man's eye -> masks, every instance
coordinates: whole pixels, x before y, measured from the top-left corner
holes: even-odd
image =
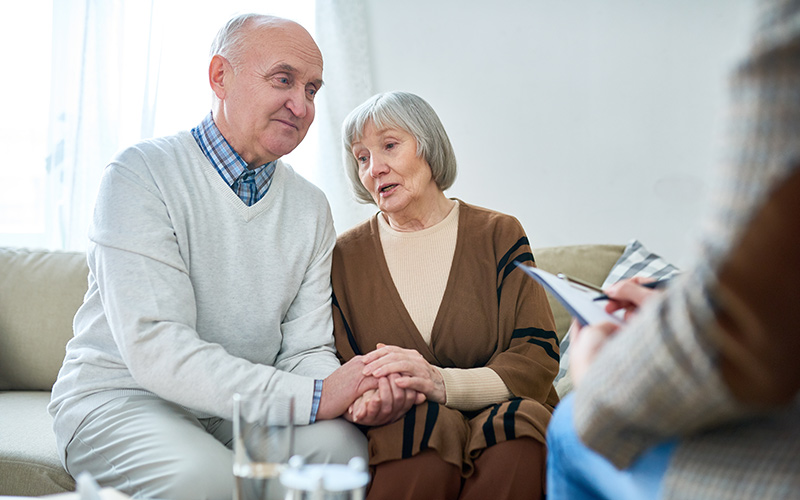
[[[318,91],[316,88],[312,87],[308,87],[307,90],[308,95],[313,99],[316,95]]]
[[[280,84],[287,85],[291,82],[290,81],[288,77],[278,77],[277,80]]]

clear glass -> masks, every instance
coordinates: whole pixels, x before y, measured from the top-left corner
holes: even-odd
[[[234,477],[234,500],[283,500],[286,491],[280,484],[279,477],[293,453],[294,439],[293,419],[294,415],[294,403],[291,395],[277,394],[269,397],[265,404],[263,396],[253,397],[236,394],[233,401],[234,451],[233,473]]]

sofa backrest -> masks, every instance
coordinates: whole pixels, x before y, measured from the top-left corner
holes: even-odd
[[[84,252],[36,251],[0,247],[0,390],[50,390],[63,360],[66,342],[73,336],[72,321],[88,287],[86,258]],[[598,285],[602,284],[611,269],[624,250],[625,245],[604,245],[588,244],[539,248],[533,250],[537,266],[554,274],[562,272]],[[548,298],[555,317],[559,339],[563,338],[571,321],[570,314],[548,293]]]
[[[38,251],[0,247],[0,390],[50,390],[63,361],[66,343],[73,336],[72,321],[88,287],[88,269],[84,252]]]

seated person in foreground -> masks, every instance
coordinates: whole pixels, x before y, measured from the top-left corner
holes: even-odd
[[[800,0],[763,2],[755,47],[735,74],[733,148],[727,175],[720,184],[694,265],[663,293],[643,301],[624,283],[608,291],[616,303],[643,304],[623,329],[605,323],[583,328],[572,341],[570,367],[577,390],[558,407],[549,431],[548,487],[550,500],[670,498],[679,499],[792,499],[800,495],[800,287],[800,58]]]
[[[457,173],[453,149],[439,118],[427,102],[412,93],[395,92],[376,95],[352,111],[343,124],[346,170],[357,199],[378,205],[379,213],[338,237],[332,263],[334,334],[338,352],[345,361],[364,354],[365,374],[379,378],[379,387],[362,395],[344,416],[366,426],[373,478],[367,497],[371,499],[539,498],[543,487],[546,427],[558,398],[552,384],[558,369],[558,345],[553,317],[544,289],[515,266],[513,261],[534,262],[525,231],[514,217],[445,197],[444,190],[451,186]]]

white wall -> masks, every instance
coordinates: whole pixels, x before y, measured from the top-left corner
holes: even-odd
[[[518,216],[535,247],[584,243],[624,243],[634,238],[679,265],[687,263],[690,242],[709,190],[710,173],[724,155],[722,146],[727,98],[727,79],[733,65],[746,50],[754,9],[750,0],[503,0],[483,1],[461,0],[373,0],[368,3],[375,91],[404,90],[420,94],[436,109],[448,131],[459,160],[459,177],[447,195]]]

